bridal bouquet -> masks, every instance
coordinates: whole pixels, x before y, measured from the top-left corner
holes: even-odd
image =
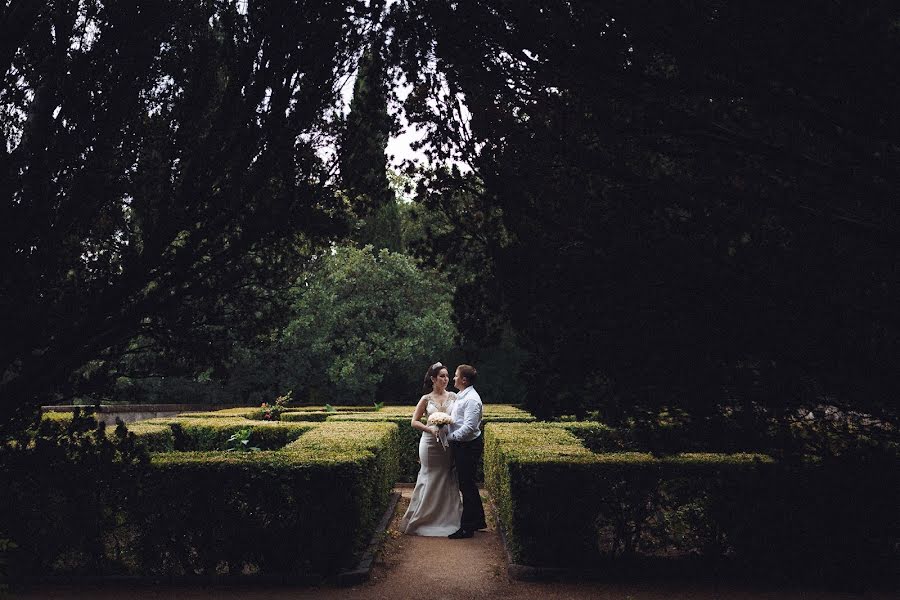
[[[429,426],[433,425],[439,428],[437,436],[445,451],[449,445],[447,438],[447,425],[454,423],[450,415],[446,413],[437,411],[433,413],[428,417],[427,422]]]

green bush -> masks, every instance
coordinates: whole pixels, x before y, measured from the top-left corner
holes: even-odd
[[[201,452],[165,453],[155,455],[144,483],[144,499],[132,516],[142,527],[136,562],[145,573],[174,575],[254,572],[328,574],[342,567],[366,543],[386,503],[396,474],[396,427],[388,423],[354,424],[325,424],[284,427],[280,429],[305,432],[279,450],[247,453]],[[280,428],[256,425],[253,431],[276,431]]]
[[[310,411],[294,412],[288,412],[282,413],[280,417],[281,421],[288,422],[324,422],[328,417],[336,414],[335,412],[317,411]]]
[[[391,423],[396,425],[398,432],[395,451],[398,457],[398,482],[414,482],[419,469],[418,454],[418,446],[421,432],[412,428],[410,424],[412,410],[408,415],[404,416],[382,412],[362,413],[326,414],[326,423]]]
[[[214,411],[198,412],[193,411],[180,413],[177,418],[247,418],[259,412],[259,407],[232,407],[234,408],[223,409]]]
[[[117,541],[125,532],[125,521],[129,502],[138,495],[140,478],[148,463],[147,453],[135,442],[135,436],[119,425],[113,433],[89,416],[78,412],[65,414],[65,418],[43,418],[34,430],[23,432],[15,439],[0,444],[0,493],[3,508],[0,512],[0,537],[10,540],[18,547],[7,547],[10,577],[36,576],[52,574],[109,573],[123,569],[123,559]]]
[[[311,424],[282,422],[278,421],[255,421],[239,417],[229,417],[218,415],[206,418],[198,414],[190,417],[160,418],[139,422],[131,426],[138,435],[138,441],[143,444],[145,439],[151,449],[156,450],[156,442],[152,441],[152,434],[156,433],[160,436],[167,436],[159,427],[169,427],[173,440],[174,451],[221,451],[226,449],[228,438],[242,429],[251,428],[250,444],[265,450],[279,449],[294,440],[312,427]]]
[[[128,430],[136,436],[137,443],[144,447],[148,452],[167,452],[176,450],[175,434],[171,425],[159,423],[150,423],[145,421],[143,422],[138,422],[128,425]]]
[[[485,476],[516,562],[540,566],[608,567],[618,573],[627,565],[670,565],[684,559],[777,577],[799,572],[814,578],[884,576],[897,561],[898,526],[892,509],[899,503],[895,457],[866,463],[850,459],[809,461],[801,464],[780,463],[762,454],[685,453],[662,457],[640,452],[592,453],[573,433],[579,434],[599,447],[620,450],[621,437],[599,424],[491,424],[486,430]]]
[[[330,414],[327,419],[328,422],[389,422],[394,423],[398,426],[399,436],[398,448],[399,460],[399,482],[415,482],[419,469],[418,449],[422,432],[412,427],[410,423],[415,407],[405,406],[385,406],[379,411],[368,413]],[[514,422],[519,423],[532,422],[536,419],[529,413],[511,405],[501,405],[485,404],[483,414],[483,422],[486,424],[494,422]],[[483,480],[483,473],[480,465],[477,475],[479,481]]]
[[[548,425],[569,431],[581,441],[585,447],[596,453],[607,452],[637,451],[641,449],[630,432],[610,427],[602,423],[586,421],[584,422],[573,422],[553,423]]]
[[[760,454],[684,454],[661,458],[638,452],[593,453],[571,434],[569,424],[513,425],[488,426],[485,466],[487,483],[498,506],[498,512],[517,562],[545,566],[591,566],[608,559],[662,554],[679,555],[720,552],[746,544],[741,519],[753,517],[749,510],[771,482],[773,460]],[[598,434],[596,440],[610,433],[595,424],[574,429]],[[763,528],[754,534],[763,540],[769,528]],[[731,510],[712,510],[726,504]],[[698,498],[710,500],[700,507]]]
[[[397,475],[397,427],[389,423],[320,423],[253,421],[238,417],[154,419],[111,431],[78,413],[69,421],[50,419],[0,446],[0,487],[3,491],[4,510],[0,512],[0,532],[7,545],[10,572],[17,576],[61,574],[195,575],[258,573],[329,574],[342,567],[366,544],[383,510]],[[239,432],[248,433],[247,445],[263,448],[254,452],[227,452],[228,438]]]
[[[73,420],[74,416],[73,412],[48,411],[41,414],[41,420],[67,424]]]

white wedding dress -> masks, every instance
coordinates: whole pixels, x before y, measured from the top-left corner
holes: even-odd
[[[400,523],[400,530],[406,534],[425,536],[445,536],[457,531],[460,527],[462,512],[462,503],[458,485],[456,471],[453,467],[451,449],[445,449],[431,432],[423,432],[419,444],[419,458],[421,464],[409,506]],[[451,406],[457,396],[450,392],[444,404],[438,404],[430,393],[425,413],[429,416],[435,412],[445,412],[449,414]]]

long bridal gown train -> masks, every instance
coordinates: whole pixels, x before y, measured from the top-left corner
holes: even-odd
[[[445,449],[431,432],[423,432],[419,444],[419,456],[421,465],[408,509],[401,521],[400,530],[406,534],[425,536],[445,536],[457,531],[461,523],[462,503],[457,481],[456,471],[452,466],[452,453],[450,449]],[[428,416],[437,411],[449,413],[451,404],[456,398],[455,394],[450,393],[445,405],[438,405],[431,393],[425,410]]]

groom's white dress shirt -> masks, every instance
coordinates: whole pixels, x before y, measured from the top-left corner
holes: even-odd
[[[459,392],[451,410],[451,416],[453,423],[448,426],[449,432],[448,439],[452,441],[467,442],[477,439],[481,434],[481,425],[483,409],[483,403],[476,390],[471,386]]]

